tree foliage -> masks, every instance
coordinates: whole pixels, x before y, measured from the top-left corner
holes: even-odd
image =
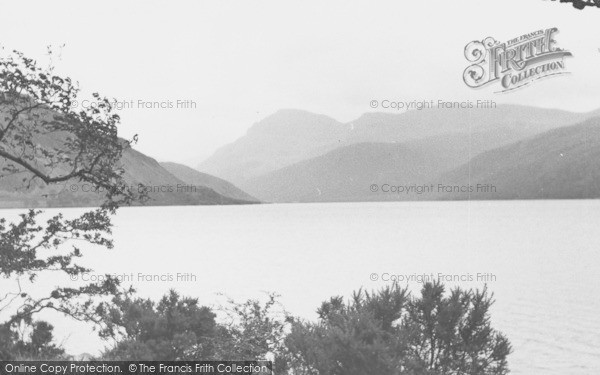
[[[17,51],[0,57],[0,178],[4,186],[44,186],[63,183],[88,183],[101,188],[106,193],[103,202],[99,207],[74,218],[66,218],[61,213],[41,221],[41,210],[31,210],[19,216],[18,220],[9,223],[5,218],[0,218],[0,277],[4,280],[2,285],[14,285],[14,290],[0,292],[0,313],[10,316],[2,325],[2,338],[15,344],[29,339],[22,334],[27,328],[39,331],[43,327],[33,319],[35,315],[45,310],[53,310],[83,321],[104,324],[102,317],[110,297],[121,294],[117,281],[109,277],[102,284],[92,284],[75,287],[57,287],[44,296],[34,296],[26,290],[37,280],[39,274],[49,271],[75,277],[89,270],[75,263],[82,254],[82,246],[105,248],[112,248],[110,217],[118,207],[143,198],[128,188],[123,178],[123,171],[118,164],[123,152],[131,142],[120,139],[116,133],[120,118],[113,111],[110,99],[93,94],[97,105],[79,110],[73,104],[80,92],[77,84],[69,78],[56,75],[52,65],[44,68],[36,61]],[[53,52],[49,47],[48,53],[51,57]]]
[[[18,175],[22,177],[22,182],[29,184],[37,182],[52,184],[69,181],[89,183],[103,188],[107,195],[106,204],[112,207],[129,202],[136,198],[122,179],[124,171],[117,167],[124,149],[130,146],[130,142],[120,139],[116,133],[120,118],[114,111],[111,99],[93,93],[95,105],[79,109],[75,104],[80,91],[77,83],[68,78],[55,75],[53,67],[43,68],[35,60],[28,58],[18,51],[12,53],[0,59],[0,153],[3,176]]]
[[[145,299],[126,299],[117,304],[120,308],[112,314],[112,319],[126,334],[114,335],[116,343],[106,354],[105,359],[158,360],[274,360],[277,373],[295,375],[361,375],[366,374],[443,375],[458,374],[481,375],[499,375],[508,373],[507,357],[511,351],[510,343],[505,336],[492,328],[489,313],[493,300],[485,288],[480,291],[454,289],[447,293],[441,283],[426,283],[418,296],[411,296],[407,290],[394,285],[373,292],[357,291],[347,303],[342,297],[334,297],[323,303],[317,311],[319,319],[313,322],[292,318],[280,308],[275,295],[269,295],[268,301],[249,300],[243,303],[231,301],[215,314],[208,308],[199,306],[196,299],[182,298],[172,291],[157,304]]]
[[[349,303],[344,303],[342,297],[335,297],[321,306],[317,323],[296,321],[286,340],[291,366],[296,370],[295,374],[348,375],[369,373],[430,375],[445,374],[504,374],[508,372],[506,359],[511,349],[507,338],[491,327],[489,312],[492,301],[486,290],[478,291],[455,289],[446,296],[443,284],[429,283],[424,285],[420,296],[411,298],[406,290],[394,285],[372,293],[357,291]]]
[[[150,300],[129,296],[117,299],[112,310],[107,316],[112,328],[104,333],[113,338],[116,342],[104,355],[105,359],[134,360],[251,360],[272,358],[281,353],[284,338],[285,318],[276,308],[278,304],[275,295],[270,295],[265,303],[258,300],[249,300],[241,304],[228,299],[227,305],[218,309],[221,318],[217,323],[217,314],[207,307],[200,306],[197,299],[181,296],[172,290],[157,303]]]
[[[9,327],[5,325],[0,327],[0,337],[4,338],[0,342],[0,357],[4,360],[53,360],[66,357],[64,350],[56,346],[53,342],[53,333],[52,335],[53,326],[44,321],[37,321],[30,324],[28,332],[24,333],[17,333]]]
[[[213,354],[212,340],[216,335],[215,315],[209,308],[198,305],[198,299],[190,298],[183,298],[173,290],[156,303],[148,299],[136,298],[129,296],[115,301],[115,307],[107,318],[112,322],[112,328],[104,333],[116,339],[118,343],[104,354],[106,358],[124,360],[189,360],[195,358],[204,358]]]

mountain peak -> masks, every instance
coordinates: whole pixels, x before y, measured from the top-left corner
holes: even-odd
[[[298,133],[298,137],[308,132],[329,132],[342,125],[341,123],[334,119],[325,115],[312,113],[308,111],[296,109],[281,109],[271,115],[256,123],[248,130],[249,135],[266,132],[270,134],[291,133],[293,134]]]

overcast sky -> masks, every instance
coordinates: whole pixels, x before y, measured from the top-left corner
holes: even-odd
[[[178,161],[194,165],[221,146],[242,136],[253,123],[282,108],[298,108],[329,115],[345,123],[371,110],[370,100],[403,100],[438,99],[451,100],[482,99],[583,111],[600,107],[600,9],[576,10],[569,4],[539,0],[322,1],[106,1],[95,3],[76,1],[15,1],[3,3],[0,33],[5,48],[21,50],[31,57],[43,59],[46,45],[65,45],[58,67],[59,72],[78,80],[86,93],[95,91],[124,100],[163,101],[192,100],[197,103],[197,109],[131,109],[122,111],[122,136],[140,135],[138,149],[162,161]],[[566,62],[571,75],[547,79],[511,94],[494,94],[498,86],[474,90],[463,84],[462,74],[467,65],[463,52],[467,42],[491,36],[502,42],[539,29],[558,26],[557,46],[570,50],[575,56]]]

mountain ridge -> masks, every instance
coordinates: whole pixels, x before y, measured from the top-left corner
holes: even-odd
[[[357,143],[404,142],[442,135],[446,133],[464,133],[485,131],[498,132],[495,147],[512,142],[518,138],[525,138],[551,129],[576,123],[592,116],[600,110],[581,113],[517,105],[499,105],[494,109],[435,109],[413,110],[401,113],[373,112],[366,113],[351,122],[343,123],[325,115],[313,114],[307,111],[287,109],[278,111],[251,126],[244,136],[218,150],[211,156],[199,164],[195,169],[228,180],[243,188],[247,181],[304,160],[325,154],[337,148]]]
[[[401,143],[362,143],[341,147],[323,155],[302,161],[247,181],[242,188],[267,202],[318,202],[353,201],[497,199],[592,198],[600,197],[600,165],[593,164],[596,159],[600,160],[600,152],[593,154],[594,150],[600,150],[600,117],[596,117],[577,124],[553,129],[528,137],[517,137],[507,144],[498,144],[496,138],[497,132],[485,132],[466,134],[457,133]],[[425,193],[385,194],[383,184],[389,190],[391,186],[428,186]],[[571,161],[568,167],[549,161],[558,154],[570,155],[569,150],[582,158],[581,162]],[[467,187],[473,185],[481,185],[481,191],[470,192]],[[501,192],[486,191],[486,186],[494,187]],[[511,163],[520,167],[516,170],[510,170]],[[464,188],[468,189],[462,193],[451,190]],[[376,191],[369,191],[370,185],[376,185]],[[564,188],[560,189],[554,181],[559,181]]]

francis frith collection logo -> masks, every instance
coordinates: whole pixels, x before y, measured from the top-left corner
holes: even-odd
[[[463,76],[464,81],[469,87],[476,88],[497,82],[502,88],[497,92],[504,92],[523,87],[537,80],[552,76],[556,76],[568,73],[565,67],[565,58],[573,55],[568,51],[557,47],[554,37],[558,31],[557,27],[535,31],[512,39],[506,42],[502,43],[491,37],[469,43],[465,48],[465,57],[472,64],[465,69]]]

